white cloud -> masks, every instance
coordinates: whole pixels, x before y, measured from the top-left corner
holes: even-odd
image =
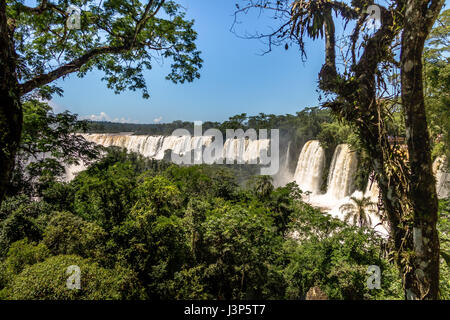
[[[125,117],[117,118],[119,117],[113,118],[104,112],[100,112],[100,114],[93,114],[86,116],[81,116],[80,118],[82,119],[94,121],[105,121],[123,123],[137,123],[139,122],[134,120],[123,118]]]
[[[43,103],[45,103],[53,109],[51,110],[55,113],[60,113],[66,110],[67,108],[64,107],[55,102],[56,101],[44,99],[38,96],[37,99],[39,101]]]
[[[140,122],[136,120],[126,119],[123,117],[119,118],[115,118],[111,121],[113,122],[126,123],[138,123]]]
[[[162,121],[163,117],[161,116],[152,120],[154,121],[152,122],[156,123],[160,123]]]
[[[49,101],[43,101],[49,104],[48,105],[52,108],[54,113],[57,113],[62,112],[66,109],[52,100]]]
[[[80,117],[80,118],[88,120],[97,121],[111,121],[111,118],[104,112],[99,113],[101,114],[95,115],[97,114],[92,114],[88,116],[84,116]]]

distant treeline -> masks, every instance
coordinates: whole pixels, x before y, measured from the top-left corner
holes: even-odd
[[[280,154],[285,155],[289,158],[289,171],[294,172],[296,168],[297,159],[304,144],[309,140],[319,140],[324,149],[327,167],[330,165],[334,151],[338,144],[347,143],[351,145],[353,150],[357,152],[360,165],[356,174],[356,185],[360,190],[364,190],[370,172],[369,159],[353,129],[346,123],[336,119],[329,110],[318,107],[309,107],[294,114],[278,115],[260,113],[254,116],[250,116],[245,113],[233,116],[221,123],[217,122],[205,122],[202,126],[203,132],[211,128],[220,129],[225,136],[227,129],[279,129],[280,141]],[[170,123],[152,124],[137,124],[102,122],[88,122],[88,133],[111,133],[128,132],[138,135],[171,135],[175,129],[186,129],[193,135],[194,123],[179,120]],[[391,137],[404,137],[404,129],[400,119],[394,119],[393,123],[387,128]],[[321,190],[325,193],[327,172],[325,172]]]
[[[88,121],[88,133],[110,133],[131,132],[136,135],[164,135],[166,136],[171,135],[174,130],[179,129],[186,129],[192,132],[194,124],[193,122],[189,122],[177,120],[170,123],[146,124],[125,123],[121,123],[101,121]],[[202,124],[204,129],[212,128],[216,128],[221,124],[217,122],[206,122]]]
[[[280,141],[280,154],[286,155],[291,159],[297,159],[301,149],[307,140],[318,139],[322,142],[327,154],[327,161],[331,161],[332,153],[337,144],[347,142],[350,135],[349,127],[342,123],[338,123],[328,110],[317,107],[308,107],[294,114],[278,115],[260,113],[254,116],[250,116],[244,113],[230,117],[227,121],[221,122],[204,122],[202,125],[203,132],[211,128],[220,129],[225,136],[227,129],[241,129],[245,130],[252,128],[256,130],[263,129],[279,129]],[[190,122],[177,120],[170,123],[150,124],[137,124],[89,121],[87,127],[89,133],[115,133],[126,132],[138,135],[171,135],[175,129],[186,129],[193,135],[194,123]],[[289,161],[291,171],[295,171],[296,161]]]
[[[223,123],[207,121],[202,124],[203,131],[212,128],[219,129],[225,133],[225,129],[237,129],[241,128],[245,130],[250,128],[257,129],[280,129],[281,134],[292,133],[298,129],[307,126],[310,136],[316,136],[320,127],[320,123],[325,122],[333,122],[328,110],[322,110],[317,107],[313,108],[306,108],[295,115],[288,114],[284,115],[265,114],[261,113],[255,116],[249,116],[245,113],[233,116]],[[192,122],[178,120],[170,123],[146,124],[120,123],[101,121],[88,121],[88,133],[108,133],[131,132],[136,135],[171,135],[174,130],[179,129],[187,129],[193,134],[194,123]]]

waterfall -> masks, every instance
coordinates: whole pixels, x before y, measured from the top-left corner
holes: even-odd
[[[170,151],[181,156],[193,150],[200,150],[212,142],[212,136],[156,136],[121,134],[81,134],[87,140],[106,147],[113,146],[121,147],[142,154],[143,156],[159,160],[163,159],[166,152]],[[326,197],[322,197],[315,199],[327,206],[334,202],[352,194],[354,190],[354,174],[358,165],[356,153],[350,151],[349,145],[341,144],[335,149],[329,172]],[[309,140],[302,148],[297,164],[294,176],[296,182],[303,191],[309,191],[316,195],[320,194],[320,188],[325,162],[325,153],[318,140]],[[241,154],[242,162],[247,164],[256,163],[260,158],[261,152],[269,149],[270,139],[259,139],[255,140],[243,138],[234,138],[225,140],[223,148],[222,157],[237,161]],[[439,157],[433,162],[433,171],[436,177],[436,186],[439,199],[450,196],[450,174],[447,170],[447,158]],[[376,181],[370,182],[364,192],[364,197],[370,197],[372,202],[378,202],[378,187]],[[69,181],[76,172],[80,171],[85,168],[81,165],[69,168],[67,174]],[[287,175],[278,181],[285,184],[293,178]],[[285,164],[285,168],[289,166],[289,144]],[[199,154],[194,153],[197,161],[199,159]]]
[[[303,147],[301,151],[294,176],[294,180],[299,186],[302,191],[309,191],[315,194],[319,193],[322,179],[322,175],[323,169],[325,165],[325,153],[318,140],[309,140]]]
[[[248,139],[246,145],[246,147],[244,153],[244,161],[247,163],[256,163],[256,162],[260,157],[260,152],[264,150],[267,150],[269,146],[269,140],[267,139],[256,140]]]
[[[448,172],[448,166],[447,159],[444,155],[435,159],[433,163],[433,172],[436,178],[436,185],[437,195],[439,199],[446,198],[450,196],[450,172]]]
[[[161,146],[163,140],[163,136],[148,136],[145,142],[141,152],[144,156],[152,158],[155,157],[158,151]]]
[[[225,141],[222,152],[222,156],[225,164],[226,158],[230,162],[250,164],[256,164],[260,158],[260,152],[269,150],[270,143],[270,139],[260,139],[252,140],[254,139],[236,138],[230,138]]]
[[[289,172],[290,158],[290,154],[291,142],[293,141],[289,141],[288,143],[285,159],[285,167]]]
[[[256,164],[260,157],[260,152],[268,150],[270,143],[270,139],[256,139],[234,138],[230,138],[225,141],[222,155],[223,159],[228,159],[228,161],[236,161],[237,163]]]
[[[166,151],[170,151],[181,156],[193,150],[200,150],[204,147],[208,146],[212,141],[212,136],[152,136],[136,135],[114,134],[83,134],[82,136],[87,140],[106,147],[113,146],[122,147],[134,152],[140,153],[144,156],[158,160],[163,160]],[[236,162],[240,156],[244,163],[257,163],[260,157],[260,152],[268,150],[270,143],[270,139],[259,139],[255,140],[242,138],[237,139],[227,139],[224,144],[222,156]],[[200,154],[195,154],[196,160],[200,160]]]
[[[366,189],[364,193],[364,197],[369,198],[371,202],[378,203],[379,194],[379,190],[378,185],[376,180],[371,181],[370,178],[369,179]]]
[[[66,166],[65,169],[65,174],[64,181],[68,182],[74,179],[77,174],[87,169],[86,165],[82,162],[81,163],[77,165],[75,164]]]
[[[241,147],[245,147],[242,144],[242,139],[227,139],[224,144],[223,151],[223,159],[228,159],[229,162],[238,160],[238,155]]]
[[[442,156],[435,159],[433,163],[432,169],[436,179],[436,185],[437,195],[439,199],[446,198],[450,196],[450,174],[447,168],[447,160],[445,156]],[[364,193],[364,197],[370,197],[371,201],[377,203],[379,195],[379,190],[378,185],[376,180],[372,182],[372,187],[371,184],[370,179]]]
[[[342,144],[337,146],[333,156],[328,178],[328,184],[327,195],[332,198],[337,199],[341,199],[351,194],[354,190],[354,174],[357,168],[357,157],[356,153],[351,151],[349,144]]]

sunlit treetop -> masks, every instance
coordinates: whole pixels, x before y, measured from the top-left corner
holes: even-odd
[[[61,90],[50,82],[75,71],[81,77],[94,68],[104,72],[103,80],[107,81],[107,86],[117,93],[127,89],[132,90],[141,89],[145,98],[150,97],[143,72],[152,68],[153,63],[169,58],[172,63],[170,72],[166,78],[176,83],[190,82],[199,77],[199,70],[203,63],[195,43],[197,35],[193,28],[194,21],[186,20],[184,10],[179,4],[169,0],[151,0],[147,1],[129,0],[107,0],[103,1],[85,0],[72,0],[38,1],[35,7],[28,6],[28,1],[8,1],[7,13],[10,30],[14,33],[15,49],[18,56],[18,77],[22,96],[36,89],[45,97],[55,93],[61,94]],[[81,10],[78,29],[74,15],[73,6]]]

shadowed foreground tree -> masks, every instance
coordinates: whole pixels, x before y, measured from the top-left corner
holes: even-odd
[[[325,61],[319,73],[319,87],[329,99],[323,106],[329,108],[341,119],[351,124],[360,137],[369,156],[382,195],[384,210],[391,228],[390,233],[393,240],[394,258],[402,272],[404,290],[406,299],[437,299],[439,294],[439,242],[436,228],[437,216],[437,195],[431,165],[430,142],[425,113],[422,72],[422,54],[425,41],[443,5],[444,0],[403,0],[387,1],[385,6],[369,7],[375,3],[369,0],[348,1],[313,0],[253,1],[243,0],[236,13],[236,20],[242,14],[255,9],[264,13],[273,12],[278,24],[272,33],[257,34],[252,38],[267,39],[269,52],[273,45],[284,45],[287,50],[292,42],[299,44],[302,58],[306,58],[304,38],[308,37],[314,40],[323,39],[325,43]],[[408,146],[409,161],[399,155],[399,145],[390,142],[388,132],[393,112],[401,108],[405,120],[406,138]],[[335,26],[336,21],[345,25],[343,35],[336,35]]]
[[[0,0],[0,175],[0,203],[3,198],[14,164],[14,158],[20,142],[22,127],[22,114],[21,101],[32,95],[47,99],[54,93],[61,94],[62,90],[51,83],[74,72],[80,77],[95,68],[104,72],[107,85],[117,93],[127,89],[131,90],[142,89],[144,98],[149,97],[143,72],[152,68],[152,62],[167,58],[172,60],[171,71],[166,78],[176,83],[190,82],[199,77],[198,71],[202,63],[195,42],[197,35],[193,28],[193,22],[185,19],[183,10],[176,2],[168,0],[129,1],[121,0],[96,1],[92,0],[74,1],[60,0],[50,1],[44,0],[38,1],[36,7],[30,7],[17,0],[10,1]],[[79,6],[81,10],[80,29],[69,28],[67,22],[70,16],[68,12],[71,5]]]

